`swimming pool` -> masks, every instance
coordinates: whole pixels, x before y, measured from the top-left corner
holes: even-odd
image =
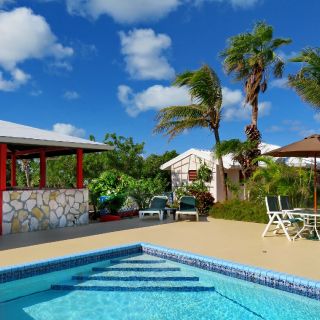
[[[219,319],[319,319],[320,311],[320,289],[317,282],[307,280],[265,270],[241,265],[225,261],[190,254],[146,244],[138,244],[103,250],[4,269],[0,269],[0,319],[28,320],[105,319]]]

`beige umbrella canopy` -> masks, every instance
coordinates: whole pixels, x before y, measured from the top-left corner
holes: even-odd
[[[266,153],[263,155],[267,155],[277,157],[303,157],[305,158],[310,157],[314,158],[314,210],[317,211],[317,163],[316,161],[317,157],[320,157],[320,135],[315,134],[305,138],[302,140],[293,143]]]

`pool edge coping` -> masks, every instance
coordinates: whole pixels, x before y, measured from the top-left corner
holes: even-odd
[[[137,253],[145,253],[156,256],[161,257],[187,265],[214,272],[258,284],[318,300],[320,300],[320,281],[313,280],[306,278],[286,273],[275,271],[222,259],[193,253],[186,251],[173,249],[166,247],[144,242],[136,242],[127,244],[86,251],[79,253],[35,261],[22,264],[0,267],[0,284],[25,278],[70,268],[103,260],[109,257],[112,258]]]

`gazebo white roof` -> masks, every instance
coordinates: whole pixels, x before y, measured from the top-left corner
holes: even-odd
[[[40,129],[10,122],[0,120],[0,143],[8,144],[8,150],[10,146],[19,150],[29,148],[32,146],[37,147],[45,147],[73,149],[81,148],[86,152],[94,152],[112,150],[113,147],[105,144],[80,138],[62,134],[47,130]],[[66,155],[66,152],[62,153]]]

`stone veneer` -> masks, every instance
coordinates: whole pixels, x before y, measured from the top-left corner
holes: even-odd
[[[2,229],[4,234],[52,229],[62,227],[86,224],[89,222],[88,211],[88,189],[57,189],[45,190],[23,190],[3,191],[3,201],[2,205],[3,213],[3,222]]]

